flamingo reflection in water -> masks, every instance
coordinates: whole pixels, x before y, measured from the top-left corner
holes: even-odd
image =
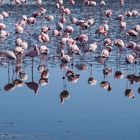
[[[9,64],[8,64],[8,84],[7,84],[4,86],[4,89],[6,92],[10,92],[12,91],[15,90],[15,86],[13,82],[13,76],[12,76],[12,79],[10,80],[10,71],[9,71]],[[13,75],[14,75],[14,74]]]
[[[102,9],[106,8],[103,16],[106,20],[101,22],[101,23],[96,30],[96,20],[92,17],[86,17],[86,19],[79,19],[74,17],[71,13],[75,13],[74,9],[70,9],[66,7],[63,0],[57,0],[56,6],[58,9],[58,16],[56,19],[54,15],[49,15],[45,8],[43,6],[43,0],[36,0],[37,5],[39,6],[39,10],[32,13],[28,16],[24,15],[20,16],[23,18],[18,18],[15,24],[14,23],[15,28],[14,32],[15,32],[17,36],[16,43],[16,48],[13,50],[15,51],[7,50],[0,51],[0,56],[4,57],[9,61],[16,62],[16,77],[11,80],[4,88],[7,91],[13,90],[17,87],[22,87],[24,84],[36,93],[37,95],[40,87],[48,84],[49,70],[45,64],[39,64],[38,69],[40,73],[40,78],[38,83],[34,81],[34,67],[33,65],[35,57],[41,57],[42,55],[49,56],[52,48],[48,45],[53,41],[54,37],[56,42],[62,45],[58,46],[59,54],[59,59],[62,64],[61,66],[66,69],[66,73],[63,78],[64,82],[66,80],[71,83],[77,83],[81,75],[76,73],[75,70],[69,68],[69,65],[72,61],[72,65],[80,71],[85,71],[88,69],[88,65],[85,60],[86,55],[90,53],[92,57],[92,55],[97,54],[97,63],[105,65],[114,53],[116,48],[112,46],[114,45],[121,51],[127,52],[131,51],[130,54],[126,53],[123,60],[124,64],[135,64],[139,59],[140,46],[137,40],[139,37],[140,25],[136,25],[133,27],[129,27],[129,24],[127,24],[127,18],[139,16],[139,11],[135,9],[130,11],[126,11],[126,13],[121,15],[117,15],[116,18],[119,22],[120,28],[124,30],[120,32],[123,33],[133,40],[133,37],[137,37],[136,38],[137,43],[133,41],[123,40],[123,34],[118,36],[117,34],[113,41],[114,33],[113,35],[109,34],[112,33],[112,27],[110,18],[114,18],[115,14],[113,13],[113,9],[108,9],[106,6],[105,8],[106,2],[103,0],[99,1]],[[3,23],[5,18],[11,16],[9,12],[4,11],[0,13],[0,19],[2,23],[0,23],[0,39],[5,40],[9,37],[11,32],[7,30],[7,25]],[[28,76],[26,72],[22,68],[22,62],[19,61],[20,57],[25,60],[29,56],[32,60],[32,82],[27,82]],[[101,87],[110,91],[112,90],[110,83],[105,77],[110,76],[113,72],[112,67],[104,67],[103,72],[104,76],[104,80],[99,83]],[[36,45],[35,44],[31,50],[30,47],[32,40],[29,44],[25,39],[26,33],[30,33],[28,34],[32,39],[36,33],[37,34],[36,40],[38,41]],[[139,77],[135,73],[131,75],[130,74],[126,77],[131,84],[139,83]],[[68,90],[64,88],[63,93],[62,91],[60,97],[62,103],[70,97]],[[114,79],[121,79],[124,77],[124,73],[119,69],[117,69],[114,74]],[[97,81],[93,76],[91,71],[88,81],[88,84],[92,85],[96,85]],[[85,6],[96,6],[97,2],[89,0],[84,1]],[[94,33],[91,32],[92,30],[91,26],[95,26],[95,37],[99,35],[100,39],[99,41],[90,39],[93,38]],[[133,97],[133,92],[131,88],[127,88],[125,96]],[[28,2],[25,0],[14,0],[15,6]],[[34,31],[35,33],[31,33],[31,26],[36,28],[38,25],[41,30],[40,32]],[[74,0],[70,0],[70,4],[73,6],[76,4]],[[124,0],[120,0],[120,5],[124,7]],[[39,24],[39,25],[34,23],[38,23],[40,18],[42,19],[40,23],[45,23],[45,25]],[[88,35],[89,29],[92,34],[92,37]],[[79,61],[74,64],[75,57]],[[77,26],[80,33],[77,33]],[[100,41],[100,44],[96,43]],[[80,18],[85,18],[81,16]],[[124,29],[129,29],[127,31]],[[103,42],[103,47],[101,47]],[[56,25],[53,23],[56,22]],[[46,24],[47,19],[47,26]]]
[[[49,70],[47,69],[43,70],[41,73],[41,77],[39,81],[39,84],[42,86],[44,86],[48,84]]]
[[[32,81],[30,82],[25,82],[25,83],[29,89],[33,90],[36,95],[38,95],[39,91],[39,87],[38,83],[34,82],[34,72],[33,59],[32,60],[32,67],[31,67]]]
[[[131,89],[126,89],[125,92],[125,96],[126,96],[130,99],[131,99],[135,98],[134,93],[135,92]]]
[[[111,85],[109,81],[105,80],[106,76],[108,76],[112,74],[112,69],[111,69],[107,67],[106,66],[103,70],[104,80],[100,83],[100,87],[107,90],[109,92],[113,91],[112,90],[112,89]],[[104,66],[105,66],[105,65],[104,64]]]
[[[72,70],[67,70],[66,75],[68,79],[69,82],[72,83],[77,83],[80,78],[80,75],[79,74],[75,74]]]
[[[68,90],[67,91],[67,86],[66,79],[65,75],[62,77],[63,81],[63,90],[60,94],[60,98],[61,104],[64,104],[65,100],[71,99],[70,98],[70,94]]]
[[[115,71],[114,78],[119,80],[123,78],[124,76],[124,74],[120,71]]]
[[[127,77],[126,78],[128,78],[129,82],[130,80],[130,87],[128,87],[128,84],[127,79],[126,80],[126,89],[124,94],[126,94],[124,95],[130,99],[134,99],[135,98],[134,93],[134,92],[131,86],[132,86],[133,83],[129,78],[135,76],[133,75],[127,75]]]
[[[93,72],[91,71],[93,71],[92,67],[93,69],[93,64],[90,64],[91,68],[90,71],[90,77],[88,79],[88,84],[92,86],[96,85],[97,84],[97,80],[92,76]]]
[[[18,87],[18,88],[24,86],[24,82],[23,81],[27,80],[28,76],[25,72],[22,71],[22,61],[21,57],[20,57],[13,52],[12,51],[8,51],[7,53],[6,51],[6,55],[5,59],[7,60],[8,58],[8,84],[4,86],[4,90],[7,91],[11,91]],[[12,77],[11,82],[9,82],[10,80],[10,72],[9,67],[10,69],[10,64],[12,64],[13,70],[12,69],[13,73]],[[13,62],[13,60],[16,60],[16,63]],[[14,78],[14,76],[16,72],[16,76]],[[12,63],[9,61],[12,60]],[[15,70],[14,67],[14,63],[15,65]]]

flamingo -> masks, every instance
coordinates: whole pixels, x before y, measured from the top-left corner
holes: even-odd
[[[30,51],[25,52],[25,56],[33,58],[38,56],[40,53],[38,48],[36,44],[33,48],[34,49],[28,50]]]
[[[138,37],[138,32],[134,30],[128,30],[126,34],[127,35],[136,37],[137,35]]]
[[[63,5],[64,1],[63,3],[63,0],[58,0],[58,3],[61,5]]]
[[[120,21],[124,21],[125,19],[124,15],[118,15],[116,19],[118,19]]]
[[[103,0],[101,0],[100,4],[101,6],[105,6],[105,1]]]
[[[105,25],[101,25],[95,32],[95,34],[97,34],[101,35],[101,34],[105,36],[107,36],[108,33],[104,26]],[[106,25],[106,27],[107,27],[107,26]]]
[[[132,10],[132,16],[139,16],[140,15],[138,11],[139,10]]]
[[[58,27],[56,27],[58,31],[63,30],[64,26],[61,22],[58,22],[56,26]]]
[[[132,12],[130,11],[128,11],[124,14],[128,17],[132,17]]]
[[[106,49],[103,49],[100,56],[106,58],[107,58],[111,55],[110,54],[109,50],[105,48]]]
[[[126,29],[126,22],[124,21],[120,21],[120,28],[122,29]]]
[[[116,39],[114,42],[114,45],[118,47],[120,49],[121,49],[125,48],[125,44],[124,41],[120,39]]]
[[[36,2],[38,5],[42,5],[42,0],[36,0]]]
[[[60,23],[64,24],[68,22],[67,21],[64,15],[62,15],[60,19]]]
[[[20,45],[23,50],[26,50],[28,47],[28,43],[26,41],[22,41],[22,44]]]
[[[2,14],[4,18],[8,18],[10,15],[10,13],[5,11],[3,11]]]
[[[1,21],[4,20],[4,17],[1,13],[0,15],[0,19]]]
[[[48,43],[50,40],[49,35],[45,33],[41,32],[41,34],[39,36],[39,41],[43,43],[43,42],[46,43],[44,42]]]
[[[21,38],[17,38],[15,42],[17,46],[21,46],[22,43],[22,39]]]
[[[80,35],[75,39],[83,43],[88,41],[88,36],[86,34],[82,34]]]
[[[69,63],[71,61],[71,57],[70,56],[65,54],[64,50],[61,50],[61,61],[64,63]]]
[[[112,46],[113,44],[112,40],[110,38],[106,38],[104,41],[104,45],[105,47],[108,46]]]
[[[64,8],[63,11],[66,15],[70,15],[71,14],[71,10],[68,8]]]
[[[123,6],[124,6],[124,0],[120,0],[120,5]]]
[[[76,54],[80,54],[81,52],[79,48],[76,44],[69,44],[69,52],[72,53]]]
[[[86,21],[89,26],[92,26],[95,22],[94,18],[88,18],[90,19],[86,19],[88,20]]]
[[[49,48],[47,46],[43,45],[39,47],[40,54],[44,54],[48,55],[49,53]]]
[[[140,31],[140,25],[135,25],[134,29],[137,33],[138,32]]]
[[[97,5],[96,1],[90,1],[90,6],[96,6]]]
[[[5,39],[10,35],[9,32],[8,32],[4,30],[0,30],[0,39]]]
[[[2,30],[6,29],[6,25],[4,23],[0,23],[0,30]]]
[[[19,47],[16,47],[14,51],[16,55],[17,54],[18,55],[19,54],[23,54],[24,53],[24,49],[18,46]]]
[[[103,26],[106,32],[107,31],[109,30],[108,22],[106,21],[104,21]]]
[[[73,5],[75,5],[75,0],[70,0],[70,4]]]
[[[54,30],[53,32],[53,36],[56,37],[63,35],[62,34],[62,32],[57,30]]]
[[[53,15],[50,15],[45,17],[48,21],[53,21],[54,20],[54,16]]]
[[[22,26],[19,24],[17,24],[16,27],[16,33],[21,34],[25,31],[24,30],[23,26]]]
[[[14,52],[12,51],[5,51],[1,52],[0,50],[0,55],[1,55],[8,59],[9,60],[17,60],[17,58]]]
[[[131,64],[136,63],[136,54],[134,53],[132,54],[128,54],[126,57],[126,63]]]
[[[129,41],[128,45],[127,43],[127,48],[131,48],[132,49],[136,48],[137,44],[135,42],[131,41]]]
[[[71,20],[72,24],[76,24],[78,21],[78,19],[74,17],[72,17]]]
[[[34,17],[31,17],[27,18],[27,23],[30,24],[35,24],[36,23],[36,19]]]
[[[113,10],[109,9],[105,11],[105,16],[107,17],[111,17],[112,15],[112,11]]]
[[[74,32],[74,30],[72,26],[67,26],[64,32],[69,33],[70,34]]]
[[[90,51],[94,52],[97,48],[98,47],[96,42],[92,43],[89,45],[89,51]]]

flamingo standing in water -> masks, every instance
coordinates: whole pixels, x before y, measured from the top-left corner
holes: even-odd
[[[126,57],[126,63],[131,64],[136,63],[136,54],[134,53],[132,54],[128,54]]]
[[[89,51],[90,51],[94,52],[97,48],[98,47],[96,42],[92,43],[89,45]]]
[[[70,4],[73,5],[75,5],[75,0],[70,0]]]
[[[28,50],[30,51],[25,52],[25,57],[31,57],[33,59],[35,57],[39,56],[40,53],[38,48],[36,44],[33,48],[34,49]]]
[[[127,31],[126,35],[131,36],[137,37],[139,35],[137,31],[133,30],[128,30],[128,33]]]
[[[33,61],[34,63],[33,58],[39,55],[39,51],[36,45],[33,50],[30,50],[27,54],[26,52],[26,56],[28,56],[32,58],[32,68],[31,66],[32,70],[31,68],[32,77],[32,81],[30,82],[28,82],[24,83],[28,86],[27,87],[34,91],[35,94],[38,95],[39,87],[38,83],[34,82],[34,70]]]
[[[114,43],[114,45],[118,47],[120,49],[124,49],[125,48],[125,44],[123,40],[119,39],[116,39]]]
[[[45,43],[48,43],[50,40],[50,38],[48,34],[41,32],[41,34],[39,36],[39,41],[43,43],[47,42]]]
[[[6,59],[11,60],[16,60],[17,58],[14,52],[12,51],[0,51],[0,56],[4,56]]]
[[[36,0],[36,1],[38,5],[42,5],[42,0]]]
[[[124,6],[124,1],[126,0],[120,0],[120,5],[123,6]]]
[[[108,26],[104,27],[106,26],[102,25],[95,31],[95,35],[96,34],[107,36],[108,32],[107,30],[106,30]],[[107,25],[107,24],[106,23],[106,25]]]
[[[112,46],[113,44],[112,40],[110,38],[106,38],[104,41],[104,45],[105,47],[108,46]]]
[[[2,30],[6,29],[6,25],[4,23],[0,23],[0,30]]]
[[[105,6],[105,4],[106,4],[104,0],[101,0],[100,4],[101,6]]]
[[[105,11],[105,16],[107,17],[111,17],[112,15],[112,11],[113,10],[109,9]]]
[[[75,39],[82,43],[89,41],[88,40],[88,36],[86,34],[82,34],[80,35]]]
[[[61,50],[61,59],[62,63],[69,63],[71,61],[71,57],[69,55],[65,54],[64,50]]]
[[[124,21],[120,21],[120,28],[122,29],[126,29],[126,22]]]

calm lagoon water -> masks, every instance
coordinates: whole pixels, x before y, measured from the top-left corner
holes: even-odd
[[[139,83],[130,84],[130,83],[126,77],[129,74],[139,75],[140,71],[140,63],[137,59],[137,64],[127,65],[125,63],[125,58],[124,54],[128,53],[128,49],[121,52],[114,48],[110,58],[106,63],[106,65],[99,64],[96,59],[100,51],[100,47],[94,54],[84,54],[79,59],[79,55],[74,61],[74,66],[69,65],[69,69],[72,69],[76,74],[80,74],[80,78],[77,83],[70,83],[67,79],[63,79],[67,71],[61,68],[59,60],[55,62],[53,59],[49,60],[45,60],[45,64],[49,72],[48,84],[44,86],[39,85],[39,81],[41,73],[39,72],[38,68],[42,61],[40,58],[35,58],[33,64],[30,58],[26,58],[22,66],[23,71],[28,74],[28,79],[22,83],[24,83],[22,87],[17,87],[12,91],[8,92],[4,90],[5,84],[12,83],[15,79],[19,79],[18,74],[16,74],[15,69],[16,62],[8,64],[6,60],[2,58],[0,60],[0,133],[0,140],[58,140],[133,140],[140,140],[140,135],[139,131],[140,127],[140,96],[138,92]],[[11,11],[12,15],[8,18],[4,20],[11,35],[5,42],[0,44],[1,49],[5,48],[8,49],[13,49],[15,46],[15,42],[16,36],[14,30],[15,21],[23,14],[31,16],[32,13],[38,10],[38,6],[28,5],[15,8],[13,5],[5,5],[0,7],[0,11]],[[95,25],[86,31],[81,32],[89,32],[90,39],[89,42],[93,40],[103,43],[103,37],[100,38],[94,34],[98,26],[105,20],[103,16],[105,10],[103,7],[100,11],[98,4],[96,8],[88,8],[79,3],[78,6],[72,7],[73,9],[72,16],[83,19],[86,19],[87,15],[94,17],[96,22]],[[113,39],[120,37],[125,40],[125,43],[132,40],[140,44],[140,38],[125,38],[124,33],[118,29],[118,21],[115,20],[116,16],[122,12],[140,7],[140,3],[138,3],[134,0],[133,3],[129,1],[122,10],[117,2],[110,4],[109,1],[105,7],[113,9],[113,16],[110,20],[109,24],[111,29],[110,37]],[[32,36],[26,36],[22,37],[31,45],[38,43],[38,37],[41,26],[48,25],[51,24],[41,18],[40,18],[35,26],[30,27],[33,34]],[[126,18],[128,25],[127,29],[129,29],[135,25],[140,23],[140,17],[133,18]],[[50,49],[50,54],[52,57],[58,45],[58,41],[52,38],[48,46]],[[55,12],[55,7],[53,3],[45,6],[49,14],[55,15],[56,20],[59,16],[58,12]],[[39,92],[36,94],[25,84],[32,81],[36,82],[39,86]],[[70,98],[61,105],[60,95],[63,90],[68,90]],[[112,91],[110,92],[100,87],[101,81],[107,81],[111,84]],[[133,89],[135,98],[131,99],[125,96],[125,89]],[[114,77],[115,71],[121,71],[125,77],[120,80],[116,80]],[[92,76],[97,80],[97,84],[91,87],[88,83],[88,78]],[[103,75],[103,70],[106,66],[112,69],[112,74],[108,76]],[[86,64],[87,69],[82,71],[76,68],[76,64]],[[76,35],[80,33],[78,29]],[[94,64],[91,68],[90,64]],[[55,20],[54,22],[54,29],[55,27]]]

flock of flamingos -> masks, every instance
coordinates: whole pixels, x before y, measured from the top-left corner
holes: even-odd
[[[36,0],[35,2],[38,6],[38,10],[30,14],[30,16],[17,14],[17,19],[13,29],[15,29],[13,34],[7,30],[7,23],[4,23],[6,19],[11,17],[13,13],[10,11],[0,11],[0,43],[1,41],[0,59],[6,61],[9,68],[9,64],[15,64],[14,70],[18,76],[16,79],[4,86],[4,90],[8,92],[13,90],[17,87],[21,87],[25,84],[37,94],[40,86],[44,86],[48,83],[49,71],[46,65],[46,61],[51,61],[58,62],[61,66],[65,73],[62,78],[65,86],[65,80],[67,80],[72,83],[76,83],[80,78],[80,74],[76,74],[71,67],[75,67],[79,70],[87,70],[87,64],[92,70],[93,62],[86,64],[82,58],[90,54],[96,54],[95,61],[99,64],[104,66],[103,72],[104,76],[112,74],[112,69],[105,64],[109,63],[110,56],[115,52],[119,53],[123,52],[124,58],[123,62],[127,67],[131,66],[135,67],[139,65],[140,50],[140,46],[139,42],[134,42],[135,38],[139,39],[140,35],[140,24],[130,28],[127,24],[127,19],[135,20],[140,15],[139,10],[135,8],[120,14],[116,16],[116,20],[120,31],[120,35],[122,32],[127,40],[127,41],[120,37],[114,39],[110,37],[110,20],[114,13],[113,13],[112,9],[108,9],[106,6],[106,0],[101,0],[97,2],[94,0],[81,0],[82,5],[86,6],[88,8],[99,6],[104,10],[104,21],[96,28],[94,33],[90,32],[96,23],[96,18],[87,16],[86,19],[78,18],[71,16],[72,11],[72,7],[76,6],[77,2],[74,0],[69,0],[68,5],[62,0],[56,0],[56,9],[58,16],[56,21],[55,16],[48,14],[47,9],[42,0]],[[24,61],[29,58],[32,62],[32,73],[34,67],[33,65],[36,58],[42,59],[37,69],[41,72],[39,83],[35,83],[32,76],[32,82],[27,82],[28,76],[23,69]],[[49,24],[40,27],[40,31],[36,39],[38,43],[32,44],[27,40],[24,39],[24,36],[33,36],[36,30],[32,30],[33,27],[40,26],[36,24],[40,18],[46,21]],[[140,83],[140,75],[134,74],[135,73],[126,75],[127,80],[132,84],[136,83]],[[5,44],[9,37],[13,35],[16,36],[15,44],[15,48],[6,49]],[[64,86],[64,90],[60,94],[61,103],[65,103],[63,102],[70,97],[69,93]],[[10,0],[9,2],[15,4],[15,9],[19,6],[28,3],[28,0]],[[110,92],[112,90],[111,86],[109,82],[104,79],[100,84],[100,86]],[[114,79],[120,79],[124,78],[124,74],[121,70],[117,70],[114,74]],[[134,98],[134,91],[130,88],[125,89],[125,95],[129,98]],[[88,79],[88,83],[92,86],[96,85],[97,81],[91,74],[90,78]],[[52,41],[56,42],[56,47],[53,53],[51,53],[51,46],[48,45]],[[122,10],[125,5],[125,0],[118,0],[120,5],[118,5]],[[96,41],[90,38],[90,34],[93,34],[103,42]],[[77,59],[80,59],[80,63],[76,63]],[[0,0],[2,7],[4,1]],[[137,92],[140,93],[140,87]],[[79,31],[77,36],[77,30]]]

